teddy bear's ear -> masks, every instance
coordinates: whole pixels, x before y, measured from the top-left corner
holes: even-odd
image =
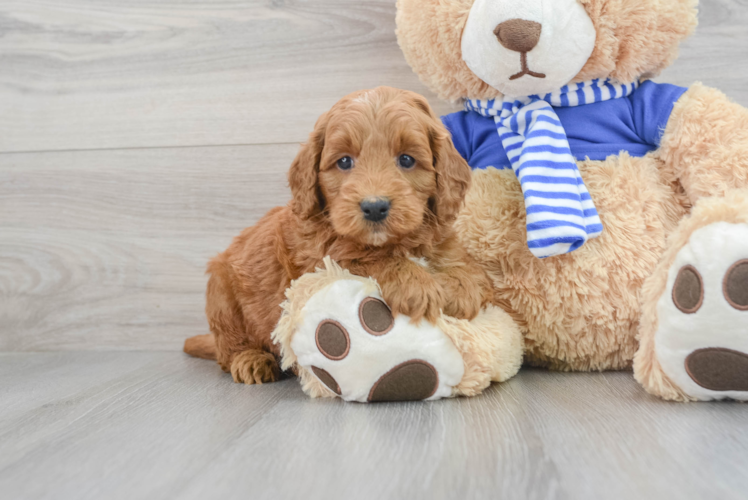
[[[592,79],[612,77],[621,82],[631,82],[643,77],[650,78],[657,75],[677,58],[679,43],[692,33],[697,24],[698,0],[662,0],[655,2],[651,0],[578,0],[584,7],[596,28],[597,38],[594,51],[588,61],[574,81],[587,81]]]
[[[397,0],[397,33],[398,41],[408,63],[424,83],[442,99],[456,101],[467,96],[474,96],[484,98],[493,98],[502,96],[498,90],[492,88],[480,79],[470,70],[462,59],[461,46],[462,33],[474,0]]]

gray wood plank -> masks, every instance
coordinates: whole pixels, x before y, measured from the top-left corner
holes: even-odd
[[[121,2],[114,0],[5,0],[0,6],[0,151],[27,151],[201,145],[254,144],[302,141],[317,117],[345,93],[381,84],[421,91],[442,113],[455,109],[439,101],[419,83],[399,52],[394,33],[395,0],[282,0],[185,0]],[[685,85],[697,80],[721,88],[741,104],[748,105],[748,29],[748,3],[744,0],[701,0],[701,28],[683,47],[681,59],[659,79]]]
[[[348,92],[386,84],[426,92],[400,54],[394,35],[395,0],[369,0],[353,2],[346,0],[185,0],[121,2],[116,0],[5,0],[0,6],[0,100],[0,151],[24,151],[163,146],[250,144],[303,141],[317,117]]]
[[[680,50],[680,57],[672,67],[666,69],[657,80],[686,86],[698,81],[721,90],[734,100],[744,106],[748,106],[748,28],[748,0],[700,0],[699,15],[699,25],[694,35],[683,43]]]
[[[244,227],[254,224],[269,208],[286,203],[290,196],[286,183],[286,170],[299,147],[295,145],[237,147],[154,149],[0,155],[0,350],[109,349],[180,349],[185,337],[208,332],[204,313],[205,267],[208,259],[225,248]]]
[[[17,353],[0,355],[0,489],[5,497],[30,499],[207,498],[325,498],[489,498],[744,499],[748,493],[748,422],[745,404],[672,404],[647,395],[628,373],[559,374],[532,369],[476,398],[424,403],[362,405],[330,400],[309,400],[302,394],[296,380],[251,387],[236,385],[212,363],[174,353]]]

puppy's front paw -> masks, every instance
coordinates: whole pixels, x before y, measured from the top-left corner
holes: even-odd
[[[479,314],[481,306],[481,302],[472,300],[471,298],[462,296],[455,296],[447,302],[443,311],[445,315],[460,319],[473,320]]]
[[[247,350],[236,355],[231,364],[231,373],[233,378],[236,383],[244,383],[248,385],[259,384],[271,382],[278,380],[280,373],[277,361],[271,353],[258,350]]]
[[[420,281],[410,282],[405,280],[382,285],[382,293],[385,300],[390,306],[395,315],[402,314],[410,317],[412,322],[417,322],[424,318],[431,323],[435,323],[446,303],[446,296],[444,290],[440,284],[432,279]]]
[[[445,274],[438,274],[433,277],[442,287],[445,292],[447,298],[443,311],[445,315],[460,319],[473,320],[479,313],[483,304],[483,294],[480,285],[475,283],[469,279],[460,279],[456,277]]]

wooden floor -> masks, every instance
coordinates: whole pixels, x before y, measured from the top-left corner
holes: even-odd
[[[567,375],[530,371],[476,399],[417,404],[367,406],[306,400],[294,379],[264,387],[237,387],[211,363],[188,359],[178,352],[185,337],[208,331],[204,315],[205,263],[242,229],[289,198],[284,173],[318,116],[347,92],[386,84],[424,93],[440,114],[456,110],[427,91],[404,61],[394,37],[394,0],[0,0],[0,354],[0,436],[0,499],[65,498],[319,498],[748,498],[748,406],[733,404],[669,405],[645,394],[628,373]],[[698,33],[683,45],[681,58],[657,80],[686,85],[698,80],[721,89],[748,107],[748,0],[703,0]]]
[[[176,353],[65,353],[16,353],[0,355],[0,491],[6,499],[157,499],[170,498],[201,499],[410,499],[415,498],[578,499],[582,498],[649,499],[745,499],[748,488],[748,406],[737,403],[709,404],[669,404],[646,395],[628,373],[588,374],[558,374],[529,370],[476,398],[416,404],[360,404],[329,400],[307,400],[295,380],[254,387],[236,385],[212,363]]]

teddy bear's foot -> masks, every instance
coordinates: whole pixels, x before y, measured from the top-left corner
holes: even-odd
[[[424,321],[419,324],[412,324],[407,316],[394,317],[374,286],[360,280],[339,280],[313,295],[302,309],[303,318],[291,342],[291,348],[297,357],[299,366],[307,369],[332,392],[346,400],[364,402],[421,400],[436,399],[451,395],[453,387],[459,383],[464,373],[463,361],[459,352],[446,335],[438,329]]]
[[[283,369],[297,368],[305,392],[314,397],[340,397],[348,401],[368,402],[385,401],[430,400],[453,396],[478,394],[493,381],[504,381],[515,375],[521,365],[523,346],[520,330],[507,314],[499,308],[489,307],[473,321],[459,320],[441,315],[435,326],[425,321],[415,324],[405,315],[394,317],[385,303],[374,280],[351,275],[328,258],[324,261],[327,268],[303,276],[289,287],[282,317],[273,335],[274,341],[280,345]]]
[[[649,391],[668,399],[685,400],[712,400],[723,399],[748,400],[748,224],[723,221],[709,222],[711,218],[704,207],[697,207],[691,219],[684,222],[687,226],[702,223],[700,227],[693,228],[683,246],[675,252],[675,257],[667,269],[665,290],[656,301],[656,311],[645,312],[643,319],[642,344],[635,363],[636,376]],[[713,200],[711,205],[721,205],[723,201]],[[653,328],[650,336],[646,328]]]

